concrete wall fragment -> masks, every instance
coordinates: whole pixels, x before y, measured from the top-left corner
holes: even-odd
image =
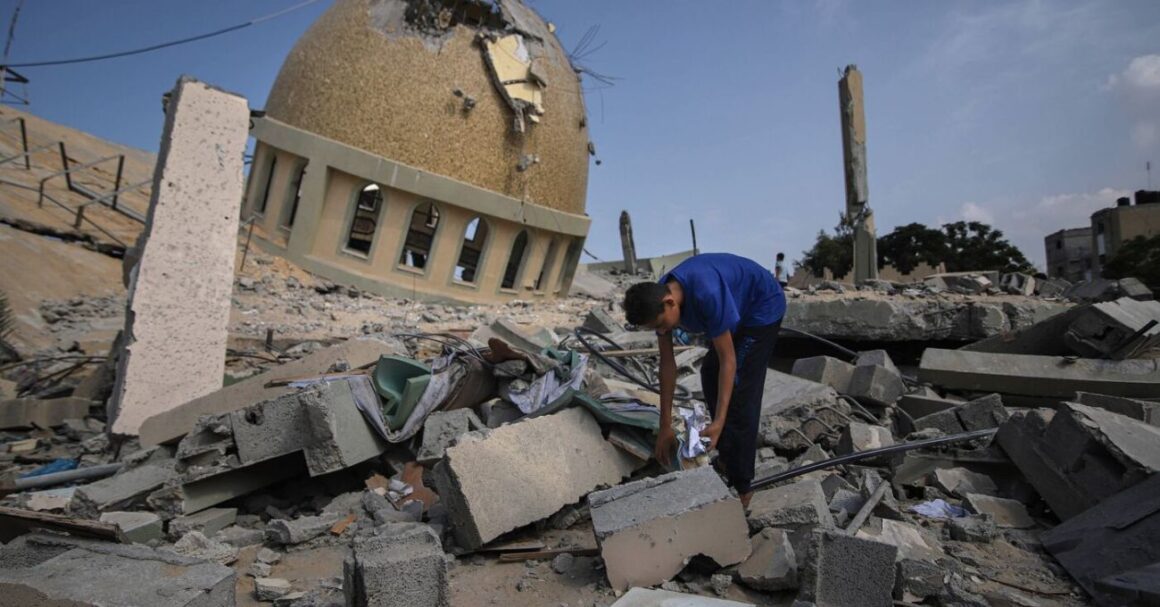
[[[243,156],[248,135],[249,108],[245,99],[183,76],[174,89],[169,102],[146,223],[136,246],[142,256],[133,270],[126,311],[125,344],[119,359],[116,381],[110,403],[113,433],[137,435],[144,419],[219,389],[225,366],[225,352],[234,270],[237,228],[243,189]]]

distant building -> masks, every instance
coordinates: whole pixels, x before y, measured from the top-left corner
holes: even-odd
[[[1074,283],[1092,279],[1092,261],[1091,257],[1092,245],[1092,229],[1087,227],[1060,230],[1045,237],[1047,275],[1051,278],[1061,278]]]
[[[1135,193],[1136,204],[1132,205],[1128,197],[1119,198],[1114,207],[1099,210],[1091,215],[1091,242],[1092,276],[1099,276],[1105,263],[1112,257],[1124,242],[1140,236],[1149,237],[1160,234],[1160,192],[1140,190]]]

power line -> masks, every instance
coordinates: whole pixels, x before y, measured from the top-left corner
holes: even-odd
[[[9,64],[3,67],[16,68],[54,66],[98,61],[140,54],[214,37],[245,28],[289,13],[315,3],[321,0],[306,0],[292,6],[246,22],[203,34],[132,50],[86,57],[58,60]]]

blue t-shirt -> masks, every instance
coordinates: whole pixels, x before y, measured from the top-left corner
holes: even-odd
[[[727,253],[707,253],[694,256],[682,262],[660,279],[662,284],[673,278],[681,285],[684,294],[680,322],[681,326],[690,332],[703,333],[713,338],[727,331],[736,332],[739,328],[765,326],[781,320],[786,310],[786,301],[783,290],[770,272],[752,260]]]

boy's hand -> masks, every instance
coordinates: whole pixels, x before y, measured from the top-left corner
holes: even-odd
[[[710,443],[708,447],[708,451],[712,451],[716,447],[724,426],[723,422],[715,421],[708,425],[702,433],[702,436],[708,437],[710,439]]]
[[[675,434],[671,427],[663,424],[659,430],[654,452],[654,457],[666,468],[670,467],[671,461],[671,456],[673,449],[673,445],[676,441]]]

